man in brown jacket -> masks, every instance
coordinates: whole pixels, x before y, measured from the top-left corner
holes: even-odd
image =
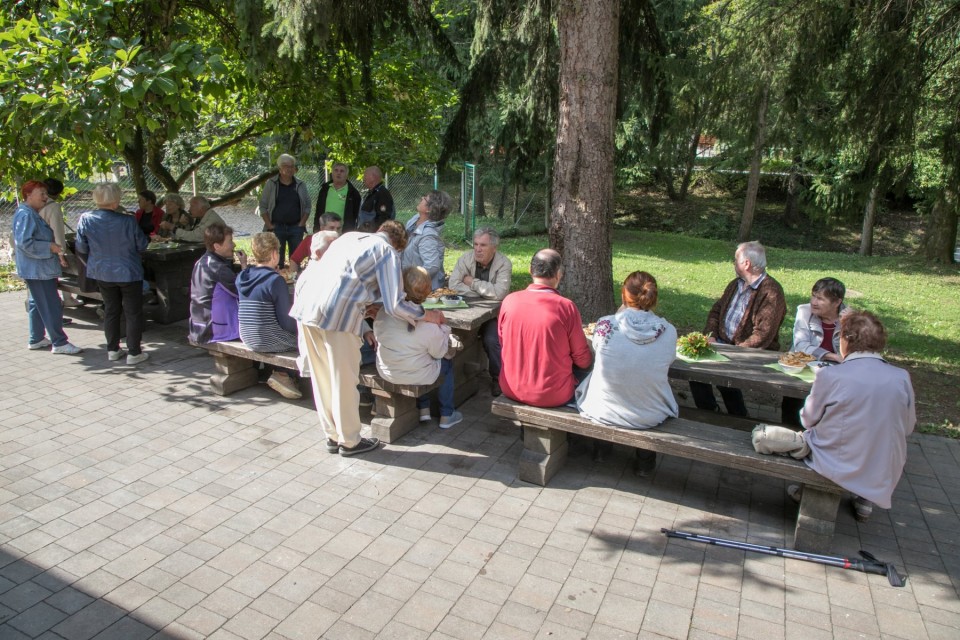
[[[711,335],[710,342],[779,351],[778,333],[786,312],[784,292],[780,284],[766,272],[766,257],[764,247],[757,241],[739,244],[735,253],[734,267],[738,277],[728,284],[722,296],[711,308],[704,332]],[[710,384],[691,381],[690,386],[695,404],[699,409],[718,410],[718,405]],[[747,413],[742,393],[738,388],[718,387],[729,414],[746,417]]]

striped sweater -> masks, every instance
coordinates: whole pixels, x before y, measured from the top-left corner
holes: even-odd
[[[237,276],[236,284],[239,295],[239,313],[240,337],[244,344],[256,351],[267,353],[285,352],[297,350],[296,322],[289,316],[291,299],[287,285],[282,276],[273,269],[259,266],[252,266],[245,269]]]

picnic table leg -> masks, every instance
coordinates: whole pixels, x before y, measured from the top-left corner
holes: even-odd
[[[419,411],[416,405],[416,398],[391,393],[377,389],[372,389],[375,401],[376,416],[371,421],[372,435],[387,443],[392,443],[419,425]]]
[[[238,390],[258,384],[257,370],[252,360],[220,353],[212,353],[215,363],[216,373],[211,376],[210,383],[215,393],[222,396],[227,396]]]
[[[538,485],[545,486],[566,461],[568,450],[567,433],[563,431],[532,426],[524,424],[524,447],[520,459],[518,476],[520,480]]]
[[[840,494],[815,488],[804,484],[796,526],[794,548],[797,550],[823,554],[829,552],[835,529],[835,524],[840,498]]]

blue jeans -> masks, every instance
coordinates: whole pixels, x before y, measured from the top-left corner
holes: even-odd
[[[285,257],[293,253],[301,242],[305,233],[305,227],[296,225],[280,224],[275,224],[272,231],[279,240],[279,268],[283,268],[285,264]]]
[[[29,294],[27,303],[29,336],[29,344],[35,344],[44,339],[45,330],[54,347],[62,346],[69,341],[63,330],[63,320],[61,300],[58,294],[56,279],[41,280],[31,279],[25,279]]]
[[[448,417],[452,415],[454,411],[454,380],[452,360],[445,358],[440,360],[441,365],[440,374],[443,378],[440,386],[438,390],[438,398],[440,405],[440,413],[442,417]],[[417,407],[421,409],[430,407],[430,394],[427,393],[417,399]]]
[[[376,350],[363,339],[360,350],[361,360],[361,366],[372,364],[376,362]]]

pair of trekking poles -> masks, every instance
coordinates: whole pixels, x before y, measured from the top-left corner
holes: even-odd
[[[794,550],[748,543],[662,528],[661,532],[671,537],[723,547],[805,561],[845,569],[886,576],[891,586],[896,587],[904,587],[908,576],[899,574],[893,564],[881,561],[868,552],[860,550],[861,559],[852,559],[815,554]]]

